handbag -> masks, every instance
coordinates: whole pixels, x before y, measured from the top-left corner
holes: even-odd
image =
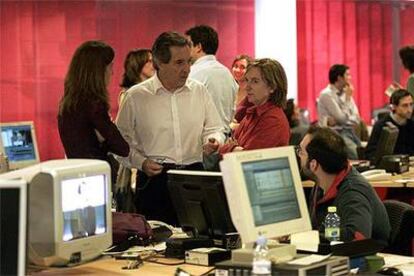
[[[113,228],[112,226],[113,240],[113,244],[116,245],[126,241],[130,243],[129,247],[135,245],[148,245],[152,239],[153,233],[151,228],[144,216],[139,214],[133,213],[128,213],[112,212],[112,220]]]

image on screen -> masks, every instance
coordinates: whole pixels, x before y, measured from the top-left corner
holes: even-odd
[[[257,161],[242,162],[242,167],[251,207],[253,212],[254,221],[256,226],[271,224],[294,219],[300,218],[300,211],[297,199],[291,171],[288,158],[280,158]]]
[[[4,148],[6,154],[11,162],[23,161],[30,160],[36,160],[36,154],[33,142],[31,129],[31,125],[21,125],[17,126],[5,126],[1,127],[1,134]]]
[[[106,197],[105,184],[106,182],[105,175],[97,175],[95,176],[91,176],[79,178],[62,180],[61,184],[63,220],[63,241],[68,241],[91,236],[101,234],[106,232]]]

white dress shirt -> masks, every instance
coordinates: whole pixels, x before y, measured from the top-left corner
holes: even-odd
[[[210,96],[202,84],[194,80],[188,79],[183,87],[171,92],[164,88],[156,73],[154,76],[143,82],[130,88],[120,109],[116,123],[121,133],[131,147],[129,157],[119,159],[124,166],[142,169],[142,164],[146,158],[156,161],[160,161],[184,165],[202,161],[202,145],[208,142],[208,138],[215,138],[221,145],[225,139],[219,116]]]
[[[325,89],[321,91],[318,102],[318,112],[319,122],[321,122],[323,126],[326,126],[327,118],[329,117],[333,117],[337,123],[336,127],[341,128],[355,124],[359,123],[360,119],[358,109],[352,97],[350,100],[346,100],[346,96],[345,93],[341,93],[333,84],[329,84]]]
[[[189,77],[199,81],[205,85],[213,100],[221,119],[221,121],[227,133],[231,133],[230,124],[233,118],[235,111],[235,102],[238,89],[238,85],[234,79],[229,69],[219,62],[214,55],[206,55],[196,60],[196,62],[192,65]]]

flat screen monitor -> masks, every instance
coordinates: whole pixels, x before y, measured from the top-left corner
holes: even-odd
[[[33,122],[29,121],[25,122],[16,122],[0,123],[0,151],[7,155],[9,161],[9,165],[10,169],[17,169],[21,168],[38,163],[39,161],[39,157],[37,144],[34,126]]]
[[[378,166],[381,161],[382,157],[386,155],[391,155],[394,153],[394,149],[398,138],[399,132],[398,128],[394,126],[389,126],[387,125],[382,128],[379,140],[376,149],[372,163],[374,166]]]
[[[227,234],[236,232],[232,222],[224,190],[222,177],[221,173],[198,171],[170,170],[168,173],[168,186],[173,205],[177,214],[180,225],[184,230],[191,230],[195,236],[210,238],[220,240]]]
[[[86,159],[49,160],[30,167],[0,175],[0,178],[18,179],[23,177],[28,183],[29,197],[28,201],[29,211],[28,227],[29,239],[29,260],[35,264],[45,266],[57,266],[78,264],[96,258],[104,250],[112,244],[112,229],[110,187],[110,168],[108,163],[100,160]]]
[[[25,275],[26,255],[26,220],[27,198],[26,182],[22,180],[0,180],[0,275]]]
[[[243,243],[253,243],[260,233],[268,238],[274,238],[311,230],[311,224],[295,154],[293,147],[280,147],[268,149],[238,152],[226,154],[220,164],[223,177],[225,190],[233,222],[241,237]]]

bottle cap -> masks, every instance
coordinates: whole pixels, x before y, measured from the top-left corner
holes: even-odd
[[[266,237],[262,235],[259,235],[259,236],[256,242],[257,245],[265,245],[267,241]]]
[[[338,211],[337,210],[336,206],[329,206],[328,208],[328,212],[331,213]]]

